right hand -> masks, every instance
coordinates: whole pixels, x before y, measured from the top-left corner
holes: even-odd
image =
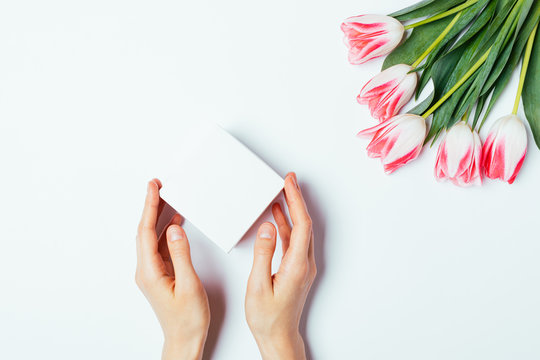
[[[311,219],[309,215],[294,173],[289,173],[285,180],[285,197],[293,225],[292,229],[279,204],[274,204],[272,210],[282,241],[283,257],[278,272],[272,276],[271,269],[272,260],[276,245],[276,229],[272,223],[265,223],[260,226],[254,248],[254,258],[252,270],[248,282],[245,303],[246,318],[264,359],[305,359],[304,343],[299,331],[299,324],[302,312],[308,293],[316,275],[316,266],[314,256],[314,243]]]

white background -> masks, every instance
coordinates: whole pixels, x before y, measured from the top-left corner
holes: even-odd
[[[488,180],[482,188],[463,189],[433,180],[435,149],[426,149],[417,160],[390,176],[384,176],[380,163],[365,156],[366,140],[356,138],[354,133],[374,123],[366,108],[354,102],[358,90],[381,67],[380,59],[359,67],[348,65],[339,25],[344,18],[361,13],[387,13],[410,4],[414,0],[344,1],[275,0],[183,1],[96,0],[2,1],[0,7],[0,128],[1,190],[0,211],[0,359],[158,359],[162,333],[151,309],[134,284],[136,226],[143,202],[147,180],[175,158],[168,150],[186,126],[197,121],[217,121],[283,175],[296,170],[315,223],[318,276],[305,310],[302,328],[310,355],[316,359],[540,359],[540,311],[540,251],[538,219],[540,153],[530,139],[527,159],[514,185]],[[228,256],[188,225],[194,260],[210,296],[213,317],[205,359],[256,359],[259,355],[244,319],[243,299],[252,256],[253,230]],[[491,120],[510,113],[517,83],[516,75],[491,115]],[[256,224],[271,217],[266,213]]]

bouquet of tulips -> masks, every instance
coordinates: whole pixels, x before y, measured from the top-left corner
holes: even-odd
[[[389,174],[417,157],[425,144],[434,142],[444,133],[438,149],[434,176],[439,180],[447,179],[460,186],[481,184],[483,176],[513,183],[524,161],[527,149],[527,129],[517,114],[519,103],[523,100],[524,111],[537,145],[540,149],[540,34],[537,35],[540,16],[540,0],[424,0],[416,4],[389,15],[361,15],[348,18],[341,25],[349,52],[348,56],[350,64],[357,65],[378,57],[387,55],[381,72],[366,83],[357,98],[358,102],[368,106],[373,117],[379,121],[378,125],[362,131],[358,135],[372,138],[367,148],[368,156],[381,159],[385,172]],[[494,121],[483,145],[479,133],[495,103],[508,83],[514,70],[521,62],[521,69],[516,98],[512,113]],[[399,114],[401,108],[409,102],[414,94],[417,100],[431,79],[434,91],[406,114]],[[405,32],[412,29],[406,40],[402,42]],[[432,115],[428,131],[426,121]]]

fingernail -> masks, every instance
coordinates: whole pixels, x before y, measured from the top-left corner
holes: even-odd
[[[272,239],[274,236],[274,227],[271,225],[267,223],[264,223],[259,230],[259,238],[264,239]]]
[[[172,230],[171,228],[170,241],[173,242],[174,242],[182,239],[182,235],[180,231],[177,229],[173,228]]]

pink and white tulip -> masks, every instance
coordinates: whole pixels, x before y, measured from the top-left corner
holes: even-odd
[[[356,65],[364,63],[374,58],[388,54],[399,44],[403,36],[405,30],[403,25],[398,21],[392,17],[381,15],[361,15],[346,19],[341,25],[341,29],[345,35],[344,41],[349,49],[348,59],[351,64]]]
[[[435,168],[435,176],[437,180],[449,179],[456,185],[461,186],[478,185],[482,184],[481,166],[482,148],[482,144],[479,136],[477,132],[472,130],[465,122],[459,122],[447,131],[446,136],[439,146]]]
[[[523,123],[517,116],[512,114],[503,117],[497,120],[491,128],[483,148],[483,163],[486,177],[493,179],[500,179],[512,184],[521,168],[527,151],[527,135],[525,127]]]
[[[367,82],[356,99],[359,103],[368,105],[372,116],[380,121],[386,120],[397,114],[400,110],[412,97],[416,89],[417,81],[417,74],[409,72],[414,69],[411,66],[403,64],[399,64],[388,68],[377,75]]]
[[[425,120],[421,116],[409,114],[402,114],[391,118],[371,128],[359,132],[357,136],[372,136],[372,139],[367,148],[368,156],[374,158],[380,158],[384,168],[385,173],[390,174],[402,166],[415,159],[419,154],[422,148],[426,133],[426,125]]]

